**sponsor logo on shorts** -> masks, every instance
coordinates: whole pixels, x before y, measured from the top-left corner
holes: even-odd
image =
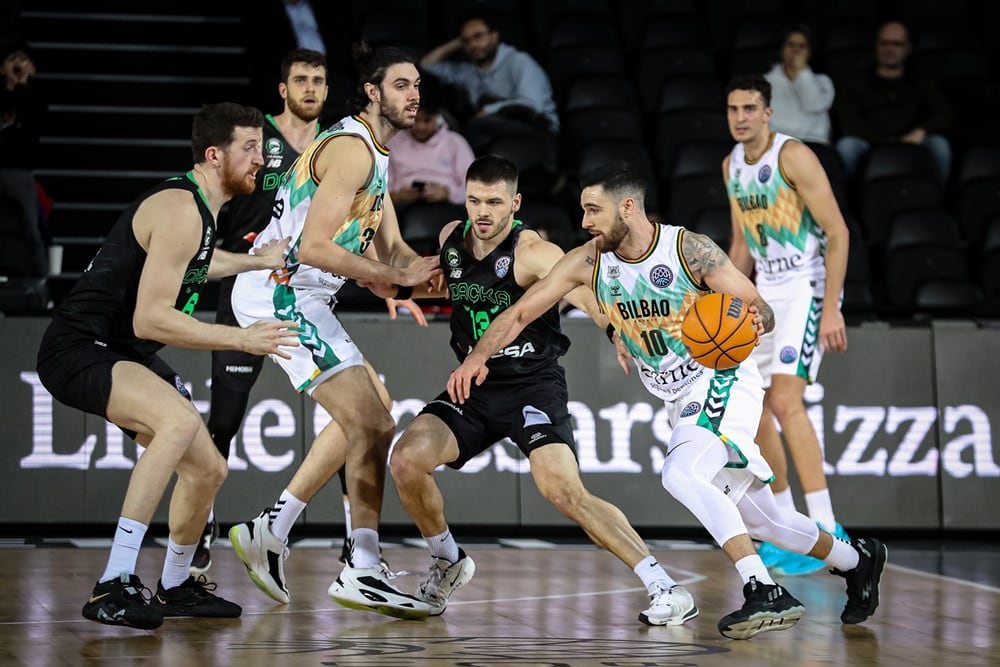
[[[435,404],[439,404],[447,407],[451,409],[460,415],[464,416],[464,412],[459,406],[447,401],[436,399],[427,404],[429,405]]]
[[[253,366],[247,365],[226,365],[225,370],[226,373],[243,374],[249,374],[253,372]]]
[[[760,170],[758,176],[758,180],[762,183],[766,183],[770,178],[772,174],[772,168],[768,165],[764,165]]]
[[[651,269],[649,275],[649,279],[654,286],[661,289],[668,287],[672,283],[674,278],[672,270],[667,266],[662,264],[658,264]]]
[[[680,414],[680,417],[684,418],[692,416],[696,414],[700,411],[701,407],[700,402],[689,402],[683,409]]]
[[[786,346],[780,350],[780,361],[783,363],[791,363],[796,361],[798,354],[796,349],[790,346]]]
[[[545,434],[541,432],[535,432],[529,439],[529,444],[532,443],[536,442],[536,441],[545,437]]]
[[[509,270],[511,262],[511,257],[506,255],[497,259],[494,267],[495,273],[498,278],[502,278],[506,276]]]

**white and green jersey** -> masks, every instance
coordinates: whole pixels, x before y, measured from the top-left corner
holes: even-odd
[[[783,146],[795,138],[772,132],[767,150],[757,159],[751,162],[746,156],[743,144],[737,144],[730,155],[728,194],[737,221],[756,266],[758,284],[780,284],[798,278],[821,280],[825,277],[825,257],[826,236],[807,208],[803,199],[781,169],[779,157]]]
[[[638,368],[640,377],[648,391],[666,400],[673,400],[682,395],[705,369],[690,358],[681,338],[681,324],[689,307],[710,289],[694,280],[683,258],[681,247],[686,229],[681,227],[655,224],[653,240],[645,255],[635,260],[626,259],[613,252],[599,254],[593,274],[593,290],[604,313],[608,316]]]
[[[375,138],[370,126],[359,115],[342,119],[320,134],[296,160],[284,177],[275,199],[271,222],[256,238],[255,245],[259,246],[270,241],[292,237],[286,255],[284,268],[271,273],[271,280],[284,287],[324,290],[334,295],[346,281],[346,278],[299,262],[298,255],[306,216],[320,182],[313,170],[316,158],[329,141],[339,136],[357,136],[367,144],[374,158],[373,168],[367,184],[357,191],[349,213],[332,238],[332,242],[353,253],[361,255],[365,252],[375,235],[382,219],[384,199],[388,190],[388,162],[389,150]]]

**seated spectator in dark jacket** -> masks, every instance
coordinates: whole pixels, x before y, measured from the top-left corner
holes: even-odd
[[[559,128],[559,121],[549,78],[540,65],[528,54],[502,42],[499,33],[487,18],[471,15],[462,21],[457,37],[433,49],[422,58],[421,67],[446,83],[464,89],[477,113],[465,128],[465,135],[478,155],[484,152],[493,138],[507,134],[526,134],[535,136],[548,147],[554,147]]]
[[[933,84],[906,69],[906,61],[911,49],[908,33],[904,25],[894,21],[883,24],[878,31],[875,69],[855,78],[839,93],[836,106],[842,137],[835,146],[848,174],[853,174],[873,144],[901,142],[924,145],[935,159],[941,184],[946,183],[950,172],[951,148],[944,134],[951,128],[952,114],[946,98]]]

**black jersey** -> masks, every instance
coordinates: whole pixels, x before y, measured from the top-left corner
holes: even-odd
[[[200,247],[189,262],[174,307],[190,315],[194,312],[207,277],[216,239],[215,222],[201,189],[194,180],[192,171],[184,176],[172,178],[152,188],[136,200],[124,211],[110,231],[97,253],[54,315],[54,319],[102,342],[123,353],[144,357],[150,356],[163,347],[164,343],[136,338],[133,325],[139,282],[147,254],[134,235],[133,218],[140,205],[154,194],[169,189],[178,189],[190,191],[197,204],[202,221]]]
[[[446,275],[453,309],[450,322],[451,332],[451,344],[460,362],[464,360],[491,322],[525,293],[525,289],[518,285],[514,276],[514,250],[519,236],[526,228],[521,221],[515,220],[511,231],[501,244],[480,261],[467,251],[464,238],[472,226],[468,221],[457,226],[446,240],[441,250],[441,265]],[[492,357],[488,363],[491,378],[504,378],[527,375],[553,363],[567,351],[570,341],[561,333],[558,310],[555,306],[530,324],[506,347]]]
[[[267,115],[263,130],[263,166],[256,175],[256,185],[253,193],[236,195],[220,211],[218,223],[220,242],[219,247],[230,252],[244,254],[249,252],[255,238],[269,223],[272,217],[275,195],[284,175],[300,153],[287,141],[271,115]]]

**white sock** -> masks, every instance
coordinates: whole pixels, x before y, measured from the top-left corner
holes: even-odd
[[[285,489],[282,493],[270,514],[270,529],[273,535],[280,540],[287,542],[290,531],[295,522],[307,505]]]
[[[640,578],[650,593],[652,593],[653,585],[658,582],[662,582],[668,588],[676,584],[676,581],[666,573],[664,569],[651,554],[638,563],[633,569],[634,573]]]
[[[371,568],[380,565],[379,550],[379,536],[376,530],[364,528],[357,528],[352,531],[350,538],[352,542],[351,561],[354,568]]]
[[[821,528],[832,533],[836,527],[836,521],[834,515],[829,489],[822,489],[822,490],[804,494],[805,498],[809,517],[820,524]]]
[[[116,579],[123,573],[134,574],[139,550],[148,527],[144,524],[120,516],[117,526],[113,543],[106,568],[99,581],[104,582]]]
[[[779,510],[783,513],[795,513],[796,511],[792,494],[790,487],[780,492],[772,492]]]
[[[438,558],[442,558],[451,563],[456,563],[459,559],[459,552],[457,544],[449,529],[446,527],[445,531],[438,535],[425,538],[430,550],[432,556]]]
[[[858,565],[860,557],[856,549],[850,544],[835,538],[833,544],[831,551],[824,561],[840,571],[845,572],[852,570]]]
[[[345,536],[350,536],[352,532],[351,507],[350,501],[348,495],[343,495],[343,505],[345,521]]]
[[[771,585],[775,583],[758,555],[754,555],[743,557],[734,564],[739,573],[744,584],[749,583],[751,576],[755,577],[758,583],[762,584]]]
[[[189,569],[193,559],[197,544],[187,545],[177,545],[171,537],[168,541],[167,551],[161,577],[161,582],[164,589],[174,588],[184,582],[190,575]]]

